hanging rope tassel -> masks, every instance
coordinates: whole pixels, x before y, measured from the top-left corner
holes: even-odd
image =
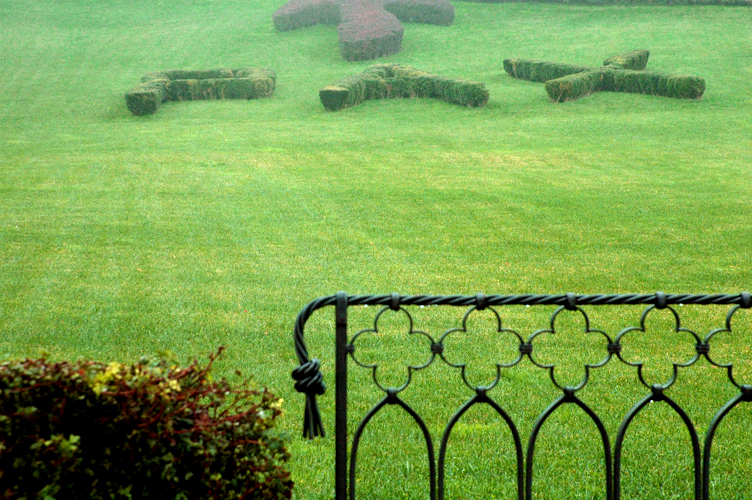
[[[316,396],[324,394],[326,390],[326,385],[323,379],[323,374],[320,370],[320,359],[314,358],[294,369],[292,373],[292,378],[296,380],[295,387],[296,391],[306,394],[306,407],[304,417],[304,425],[303,436],[312,439],[318,436],[324,437],[325,433],[317,403]]]

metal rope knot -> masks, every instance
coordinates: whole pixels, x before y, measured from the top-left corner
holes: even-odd
[[[324,394],[326,390],[326,386],[323,380],[323,374],[320,370],[320,359],[314,358],[307,362],[302,364],[293,370],[292,374],[292,378],[296,380],[295,389],[299,392],[303,393],[320,395]]]
[[[486,296],[482,293],[477,293],[476,296],[476,309],[479,310],[483,310],[487,307],[487,303]]]
[[[396,311],[400,309],[400,295],[397,293],[392,293],[390,299],[390,306],[389,306],[391,310]]]
[[[667,298],[665,293],[660,291],[655,293],[656,300],[656,304],[655,304],[657,309],[665,309],[667,306]]]
[[[740,296],[741,298],[741,304],[740,302],[741,308],[747,309],[752,308],[752,295],[748,292],[741,292]]]
[[[567,293],[566,294],[566,300],[564,304],[565,309],[572,311],[577,309],[576,302],[577,302],[575,293],[569,292]]]
[[[295,389],[299,392],[306,393],[306,407],[304,417],[304,425],[303,436],[312,439],[317,436],[325,436],[324,430],[316,399],[316,395],[323,395],[326,389],[326,386],[323,380],[323,375],[320,369],[320,359],[314,358],[302,364],[292,371],[292,378],[296,380]]]

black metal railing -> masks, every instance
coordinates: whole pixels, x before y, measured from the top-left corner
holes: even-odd
[[[453,296],[349,295],[342,292],[313,300],[298,315],[294,329],[295,346],[300,366],[293,371],[296,389],[306,394],[304,436],[311,438],[325,435],[316,400],[326,389],[318,360],[310,357],[305,343],[304,332],[306,322],[317,309],[335,305],[336,322],[335,381],[335,490],[336,500],[355,499],[355,475],[360,439],[367,424],[386,405],[399,405],[419,425],[425,439],[429,465],[430,499],[445,499],[445,463],[448,440],[455,425],[467,410],[476,404],[487,404],[503,419],[511,432],[516,454],[517,497],[521,500],[531,500],[536,439],[543,424],[563,404],[573,404],[582,409],[595,424],[601,437],[603,449],[606,499],[621,499],[622,451],[626,432],[636,415],[651,402],[664,402],[681,418],[690,436],[694,466],[693,499],[709,500],[711,450],[715,433],[721,421],[739,402],[752,402],[752,386],[742,384],[734,378],[733,364],[716,362],[711,356],[711,340],[718,334],[732,331],[732,320],[738,310],[752,308],[751,293],[704,295],[655,293],[651,294],[599,295],[497,295]],[[363,362],[356,357],[355,341],[364,333],[377,331],[379,318],[388,310],[404,312],[409,320],[410,332],[425,336],[430,343],[427,363],[408,366],[406,381],[399,387],[385,387],[376,376],[377,365]],[[445,339],[455,331],[465,331],[468,318],[474,311],[491,310],[498,321],[498,331],[513,334],[519,343],[517,358],[508,363],[496,363],[496,379],[486,386],[473,385],[465,375],[465,364],[453,364],[444,357]],[[445,427],[436,462],[433,443],[428,428],[419,414],[399,396],[411,383],[412,373],[430,366],[437,358],[452,367],[461,369],[461,379],[475,394],[456,411]],[[671,377],[662,384],[649,384],[643,372],[643,361],[631,362],[622,357],[622,339],[632,331],[645,331],[645,319],[656,309],[670,311],[675,321],[675,331],[689,334],[694,340],[695,355],[686,362],[674,363]],[[555,365],[543,363],[534,357],[534,343],[539,334],[555,332],[557,318],[564,309],[582,314],[586,332],[604,336],[604,358],[596,363],[584,365],[585,375],[577,385],[564,385],[556,376]],[[526,357],[536,366],[548,371],[551,381],[562,394],[539,415],[532,428],[524,454],[518,427],[503,407],[488,394],[499,382],[502,370],[516,366]],[[716,412],[706,432],[702,449],[695,427],[684,409],[665,393],[676,381],[679,369],[694,365],[702,357],[714,366],[726,369],[728,381],[740,391]],[[602,420],[577,394],[589,381],[591,371],[609,363],[615,357],[626,365],[635,368],[640,382],[649,390],[648,394],[631,408],[621,422],[613,446]],[[372,370],[373,382],[385,395],[363,418],[354,433],[348,461],[347,400],[347,356],[358,365]],[[437,339],[413,328],[412,316],[405,306],[467,306],[461,328],[448,329]],[[613,338],[603,331],[591,329],[589,317],[581,306],[636,305],[648,305],[642,313],[638,326],[624,328]],[[494,307],[510,305],[558,306],[551,316],[548,328],[535,331],[526,339],[516,331],[502,328],[500,315]],[[702,336],[682,327],[675,305],[730,305],[724,325]],[[384,306],[376,313],[373,328],[361,330],[348,339],[348,308],[355,306],[380,306]]]

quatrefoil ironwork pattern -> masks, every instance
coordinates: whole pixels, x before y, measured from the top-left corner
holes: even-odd
[[[407,365],[407,376],[405,380],[401,385],[394,387],[388,387],[382,384],[379,379],[378,374],[379,365],[375,363],[369,363],[359,359],[356,355],[356,342],[361,336],[379,332],[379,321],[387,311],[401,312],[405,315],[409,323],[408,335],[421,335],[428,339],[430,345],[435,345],[431,336],[424,332],[414,329],[414,324],[412,316],[405,308],[397,307],[384,307],[375,316],[373,328],[365,329],[358,331],[352,338],[347,347],[348,352],[354,361],[360,366],[372,370],[372,377],[375,384],[383,391],[392,395],[401,392],[407,388],[411,381],[413,372],[428,367],[433,361],[436,354],[432,352],[424,363],[417,365]]]
[[[603,336],[607,342],[606,347],[604,350],[605,357],[597,363],[586,363],[584,366],[584,374],[580,382],[575,386],[563,386],[557,379],[555,374],[556,364],[551,364],[541,363],[534,358],[532,349],[527,355],[531,362],[537,366],[548,370],[553,384],[559,389],[568,393],[573,393],[583,388],[587,383],[589,379],[591,369],[598,368],[604,365],[610,361],[612,354],[607,347],[613,344],[611,338],[603,331],[596,329],[591,329],[590,325],[590,321],[586,313],[579,307],[572,305],[558,307],[551,316],[549,328],[535,331],[528,339],[527,344],[532,346],[534,339],[543,334],[556,334],[556,320],[562,311],[566,310],[575,311],[581,314],[585,323],[584,334],[599,334]]]
[[[650,402],[661,402],[669,406],[681,419],[690,437],[694,467],[694,500],[710,500],[710,459],[715,431],[726,415],[742,402],[752,402],[752,387],[737,379],[732,363],[711,351],[711,342],[733,331],[733,320],[740,309],[752,309],[751,293],[709,295],[685,294],[573,295],[498,295],[452,296],[348,295],[341,292],[335,296],[323,297],[312,302],[299,314],[295,326],[295,346],[301,366],[294,372],[297,389],[306,393],[305,435],[312,438],[324,434],[315,398],[325,390],[318,360],[309,358],[303,334],[305,323],[315,310],[336,304],[337,343],[335,488],[336,500],[355,499],[355,473],[358,445],[365,428],[376,414],[387,405],[398,405],[418,424],[424,436],[429,466],[430,500],[443,500],[447,444],[453,428],[468,409],[475,405],[486,405],[502,417],[511,431],[516,458],[518,500],[533,499],[534,454],[537,438],[548,418],[563,404],[577,405],[595,423],[603,445],[605,491],[607,500],[619,500],[621,489],[621,457],[626,435],[632,421]],[[422,418],[399,394],[410,386],[414,372],[422,371],[420,376],[430,376],[428,368],[438,358],[459,371],[461,381],[475,393],[451,417],[443,432],[437,463],[434,453],[433,438]],[[406,315],[408,322],[408,335],[417,335],[425,339],[425,361],[420,364],[407,364],[405,380],[398,387],[388,387],[379,380],[377,364],[358,357],[357,342],[359,338],[379,331],[379,319],[389,310]],[[499,385],[503,370],[516,368],[526,355],[534,366],[548,371],[553,385],[562,393],[538,417],[531,428],[525,456],[518,427],[502,405],[491,397],[490,391]],[[636,372],[640,383],[648,389],[648,394],[632,406],[621,422],[613,444],[598,414],[578,397],[577,392],[587,385],[592,370],[604,366],[615,358]],[[681,371],[694,365],[703,357],[713,366],[727,369],[728,381],[740,391],[717,411],[708,428],[702,445],[694,423],[681,406],[667,395],[667,391],[679,381]],[[541,345],[535,342],[544,335],[556,334],[556,320],[566,310],[581,316],[584,323],[584,333],[602,337],[604,341],[603,359],[584,364],[584,375],[577,385],[567,387],[557,378],[556,363],[541,362]],[[454,335],[468,335],[468,318],[477,311],[488,309],[495,322],[492,335],[511,335],[518,345],[514,359],[497,360],[497,354],[489,350],[489,359],[497,369],[494,379],[485,386],[473,384],[467,375],[467,363],[456,358],[458,354],[444,343]],[[651,385],[643,370],[650,357],[634,360],[632,336],[639,332],[652,335],[645,321],[657,310],[666,311],[673,320],[674,333],[686,335],[693,343],[694,353],[686,359],[672,360],[671,378]],[[362,419],[353,437],[348,462],[347,373],[348,356],[359,366],[371,370],[374,384],[386,394]],[[445,329],[436,342],[429,333],[416,329],[407,306],[439,306],[466,307],[460,327]],[[602,330],[593,329],[584,306],[645,305],[637,325],[621,329],[614,339]],[[557,306],[550,318],[548,328],[533,331],[526,340],[516,331],[502,326],[501,306]],[[682,327],[676,305],[715,305],[732,305],[723,327],[712,329],[702,338],[692,330]],[[383,305],[375,315],[373,328],[361,330],[347,340],[347,309],[359,305]]]
[[[468,327],[467,323],[471,314],[477,311],[486,309],[485,307],[479,306],[473,306],[467,311],[463,317],[461,327],[449,329],[442,334],[438,343],[441,347],[438,351],[443,361],[450,366],[460,369],[461,376],[464,383],[471,389],[477,391],[488,391],[494,388],[499,383],[501,376],[501,370],[504,368],[510,368],[518,364],[522,358],[522,354],[519,352],[515,359],[505,363],[501,362],[494,362],[496,369],[495,377],[491,383],[484,386],[474,384],[468,380],[467,371],[467,364],[462,362],[458,363],[451,362],[448,358],[446,346],[444,343],[448,337],[461,333],[468,333]],[[491,311],[496,323],[495,333],[500,335],[507,334],[513,335],[521,346],[524,342],[522,336],[514,330],[502,328],[502,321],[500,315],[495,309],[488,307],[487,310]]]
[[[728,313],[726,317],[725,328],[720,328],[713,330],[707,334],[703,342],[702,347],[698,343],[698,355],[704,355],[707,360],[714,366],[722,368],[726,368],[730,382],[741,390],[745,390],[752,394],[752,381],[748,384],[744,384],[737,380],[733,372],[733,363],[724,363],[720,362],[710,355],[710,340],[725,333],[733,333],[732,320],[734,315],[738,313],[740,309],[748,309],[752,308],[752,296],[748,293],[742,293],[743,300],[742,303],[733,307]],[[751,335],[752,332],[746,332]]]
[[[622,330],[617,336],[616,343],[623,346],[617,354],[621,361],[630,366],[637,367],[638,377],[642,384],[651,389],[656,390],[665,390],[672,386],[676,381],[678,374],[678,369],[688,367],[694,364],[701,356],[703,342],[702,342],[697,334],[691,330],[682,327],[680,317],[674,308],[661,303],[661,304],[650,306],[644,310],[641,316],[639,327],[629,327]],[[639,331],[645,333],[647,330],[645,323],[650,313],[657,309],[665,309],[672,313],[675,323],[674,331],[677,333],[685,333],[691,335],[695,341],[695,354],[689,359],[683,362],[672,362],[672,374],[670,379],[660,384],[651,384],[646,380],[644,372],[644,361],[631,362],[626,360],[624,354],[625,350],[622,342],[625,336],[631,332]]]

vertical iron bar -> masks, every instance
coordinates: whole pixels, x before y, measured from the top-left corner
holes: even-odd
[[[608,500],[613,500],[613,483],[612,472],[611,451],[609,439],[605,426],[595,412],[577,397],[573,395],[573,402],[586,412],[587,414],[596,425],[601,437],[604,449],[605,461],[606,498]]]
[[[356,429],[350,454],[349,485],[349,500],[355,500],[356,496],[356,478],[357,456],[360,438],[366,426],[377,412],[389,403],[389,398],[385,397],[368,412]]]
[[[533,461],[535,445],[539,431],[546,420],[559,406],[566,402],[566,395],[562,395],[550,405],[544,412],[540,414],[535,423],[528,441],[526,460],[525,485],[525,496],[526,500],[532,500],[533,465]]]
[[[709,428],[706,434],[703,457],[703,500],[709,500],[710,495],[709,490],[710,456],[715,432],[722,419],[743,399],[743,393],[740,393],[727,402],[716,414],[712,420]]]
[[[641,400],[631,408],[620,425],[617,433],[614,450],[614,471],[613,475],[614,489],[614,500],[621,500],[621,464],[622,448],[628,426],[637,414],[645,406],[654,400],[654,394],[652,393]]]
[[[347,494],[347,353],[346,349],[347,341],[347,317],[348,297],[345,292],[338,292],[336,297],[336,347],[335,360],[336,368],[335,421],[335,500],[346,500]]]
[[[701,460],[701,452],[698,437],[694,426],[691,420],[684,410],[675,402],[670,398],[664,395],[663,399],[682,419],[689,432],[692,445],[694,462],[694,500],[701,500],[702,494],[702,487],[701,483],[702,479]]]

